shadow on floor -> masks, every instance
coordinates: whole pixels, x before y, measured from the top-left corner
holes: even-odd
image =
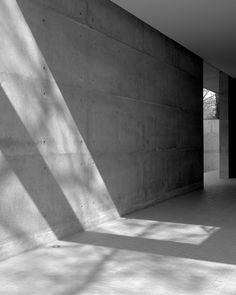
[[[159,204],[132,214],[120,220],[124,223],[119,227],[106,223],[89,232],[84,232],[62,241],[58,241],[44,248],[38,249],[0,263],[0,277],[3,282],[0,286],[0,293],[9,295],[44,294],[47,289],[47,295],[89,295],[102,294],[129,295],[184,294],[231,295],[236,293],[236,285],[235,281],[236,271],[236,249],[234,212],[236,208],[234,197],[236,186],[234,180],[227,185],[223,182],[214,187],[214,175],[210,175],[212,184],[207,185],[204,192],[194,192]],[[154,235],[155,229],[160,235]],[[164,235],[165,228],[169,235]],[[198,225],[202,219],[202,227]],[[126,227],[130,224],[130,229]],[[162,240],[157,240],[162,236]]]
[[[231,264],[236,264],[236,236],[235,234],[236,222],[235,214],[236,210],[236,180],[219,180],[216,172],[205,174],[206,186],[205,191],[197,191],[160,203],[155,206],[147,208],[126,216],[121,223],[115,221],[98,227],[92,231],[85,232],[66,239],[68,241],[77,243],[107,247],[117,249],[122,249],[162,255],[188,258],[207,261]]]

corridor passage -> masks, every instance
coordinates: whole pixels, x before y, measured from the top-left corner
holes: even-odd
[[[231,295],[236,295],[236,180],[220,180],[216,172],[206,173],[205,182],[205,189],[180,196],[99,226],[91,231],[84,232],[7,260],[0,263],[0,294],[7,295],[75,295],[79,294],[94,295],[150,295],[180,295],[184,294]]]

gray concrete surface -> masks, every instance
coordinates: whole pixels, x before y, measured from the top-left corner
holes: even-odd
[[[220,125],[220,176],[223,178],[229,178],[229,76],[222,72],[220,72],[219,87],[219,103]]]
[[[236,291],[236,248],[235,229],[236,223],[235,216],[236,204],[235,200],[236,180],[220,180],[218,173],[211,172],[206,174],[205,183],[205,190],[196,191],[161,203],[157,205],[126,216],[118,220],[104,223],[92,231],[84,232],[50,244],[41,248],[7,260],[0,263],[0,293],[10,295],[111,295],[131,295],[135,294],[160,295],[171,295],[175,294],[188,295],[234,295]]]
[[[0,142],[1,180],[0,184],[1,202],[0,258],[4,258],[35,246],[90,227],[161,200],[202,186],[203,157],[202,122],[202,60],[110,2],[101,0],[75,0],[71,1],[57,0],[1,0],[0,5],[0,66]]]
[[[219,170],[219,163],[220,159],[219,150],[219,120],[204,120],[204,172],[206,172],[215,170]]]
[[[236,148],[235,133],[235,129],[236,119],[234,111],[236,107],[236,103],[235,99],[236,95],[236,79],[232,77],[229,77],[229,86],[228,91],[229,89],[228,104],[228,143],[229,173],[229,178],[236,178],[236,156],[235,152]]]

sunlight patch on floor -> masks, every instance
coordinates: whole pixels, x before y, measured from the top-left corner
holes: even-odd
[[[94,231],[96,232],[109,234],[126,236],[133,237],[139,237],[156,240],[167,241],[190,244],[198,245],[202,243],[208,239],[212,235],[220,229],[220,227],[200,225],[167,222],[147,220],[135,219],[119,218],[119,219],[105,223],[97,227]]]

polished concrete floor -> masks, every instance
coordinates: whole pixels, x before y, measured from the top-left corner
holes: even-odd
[[[236,180],[219,180],[217,173],[206,173],[204,191],[197,191],[170,200],[129,215],[123,218],[102,225],[92,231],[79,234],[53,243],[43,248],[38,249],[7,260],[0,263],[0,295],[74,295],[80,294],[93,295],[139,295],[160,295],[205,294],[236,295]]]

